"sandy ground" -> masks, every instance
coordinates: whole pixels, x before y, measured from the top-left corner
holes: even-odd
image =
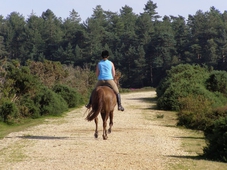
[[[55,119],[47,119],[44,124],[30,128],[20,132],[12,133],[0,141],[0,169],[3,170],[105,170],[161,170],[168,169],[168,166],[176,161],[173,157],[189,155],[181,149],[181,139],[176,137],[182,135],[183,131],[175,127],[162,126],[162,122],[155,119],[151,120],[145,119],[145,114],[156,116],[158,111],[151,109],[154,103],[146,102],[143,99],[155,97],[155,92],[150,91],[148,92],[137,92],[122,95],[122,101],[125,111],[121,112],[115,109],[114,116],[114,123],[112,131],[107,140],[102,140],[102,122],[99,114],[99,138],[95,140],[94,135],[95,125],[93,121],[89,122],[85,120],[85,108],[76,109],[68,113],[66,117]]]

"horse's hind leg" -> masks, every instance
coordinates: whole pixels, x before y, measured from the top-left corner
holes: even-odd
[[[111,133],[113,124],[113,111],[111,111],[110,114],[110,119],[109,126],[108,133]]]
[[[106,126],[107,128],[107,118],[108,118],[105,113],[101,113],[102,118],[103,122],[103,139],[106,140],[108,138],[107,133]]]
[[[98,138],[98,118],[96,117],[94,121],[95,121],[96,127],[94,137],[97,138]]]
[[[106,127],[107,125],[107,121],[104,121],[103,124],[103,139],[106,140],[108,138],[107,133]]]

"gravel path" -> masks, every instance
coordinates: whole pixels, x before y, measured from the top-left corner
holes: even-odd
[[[153,104],[140,99],[155,97],[155,92],[150,91],[148,92],[136,92],[122,95],[123,105],[126,111],[122,112],[115,110],[114,117],[114,123],[112,131],[107,140],[102,140],[102,122],[99,114],[99,138],[95,140],[93,136],[95,127],[95,122],[89,122],[85,120],[85,108],[76,109],[68,113],[66,117],[55,119],[47,119],[44,124],[27,129],[23,131],[9,134],[6,138],[2,139],[0,143],[0,169],[9,170],[98,170],[158,170],[167,169],[168,165],[176,160],[172,156],[188,155],[188,153],[183,152],[181,148],[181,139],[176,137],[185,133],[179,128],[163,126],[162,121],[155,119],[151,120],[145,119],[145,115],[149,115],[149,117],[157,117],[157,110],[151,109]]]

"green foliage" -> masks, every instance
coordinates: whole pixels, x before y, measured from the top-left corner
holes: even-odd
[[[18,110],[15,104],[9,101],[6,100],[2,102],[0,108],[0,120],[6,123],[11,123],[12,119],[16,118],[18,115]]]
[[[51,90],[45,87],[42,87],[42,88],[35,97],[34,99],[36,106],[37,104],[40,110],[40,114],[41,116],[46,115],[59,115],[68,110],[68,107],[66,102],[62,97]]]
[[[184,126],[188,128],[205,131],[205,135],[208,145],[204,150],[204,154],[207,158],[224,161],[227,161],[227,144],[227,129],[226,124],[227,116],[226,107],[222,108],[227,104],[226,91],[226,72],[222,71],[215,71],[209,72],[208,69],[199,66],[183,65],[178,65],[167,72],[167,77],[162,81],[157,89],[158,99],[158,107],[163,108],[169,110],[178,110],[178,125]]]
[[[210,159],[215,160],[227,162],[227,113],[226,116],[219,119],[215,121],[213,128],[209,132],[205,133],[205,135],[208,146],[204,148],[204,156],[205,156]]]
[[[226,97],[227,95],[227,72],[225,71],[218,71],[216,70],[212,72],[211,73],[209,77],[206,82],[207,89],[213,92],[219,92],[225,95]]]
[[[35,104],[35,102],[32,97],[28,95],[25,95],[21,98],[20,103],[18,107],[20,111],[20,115],[23,117],[28,118],[39,118],[41,116],[40,111],[39,105]]]
[[[207,117],[210,121],[208,122],[210,122],[206,128],[207,129],[204,129],[205,134],[207,134],[212,133],[216,120],[223,118],[227,116],[227,106],[222,106],[224,107],[219,107],[212,110],[211,114]]]
[[[82,102],[82,98],[81,94],[79,94],[76,90],[65,85],[57,84],[53,87],[53,91],[61,96],[67,103],[69,108],[78,107]]]
[[[158,99],[157,106],[162,109],[169,110],[175,110],[179,111],[178,116],[178,125],[187,126],[185,127],[202,130],[205,130],[211,126],[216,119],[215,114],[212,110],[216,108],[224,106],[227,102],[225,95],[221,90],[211,91],[206,88],[208,82],[212,82],[210,78],[215,72],[210,73],[207,69],[202,67],[185,64],[186,65],[178,65],[167,72],[167,77],[162,81],[157,89]],[[223,79],[217,79],[216,84],[222,84]],[[221,76],[225,73],[221,72]]]
[[[15,122],[20,123],[22,119],[33,118],[38,118],[42,116],[49,115],[59,115],[66,111],[68,108],[77,107],[84,103],[84,99],[88,99],[88,95],[90,91],[94,86],[95,79],[94,73],[87,68],[82,69],[78,67],[76,68],[64,66],[57,62],[52,62],[45,60],[45,63],[31,61],[27,62],[30,67],[24,66],[20,66],[20,63],[16,60],[12,60],[11,62],[7,62],[7,64],[1,65],[2,69],[1,80],[0,102],[0,106],[4,111],[12,105],[12,110],[3,112],[2,111],[1,120],[5,122]],[[14,114],[13,106],[15,106],[17,110],[17,114]],[[4,101],[9,101],[9,104]],[[57,84],[55,83],[60,82]]]
[[[171,70],[167,71],[167,75],[165,79],[161,81],[159,85],[156,90],[157,94],[158,100],[157,104],[158,108],[166,110],[179,110],[180,108],[178,100],[179,98],[186,97],[190,94],[195,94],[199,95],[204,94],[206,90],[201,86],[205,83],[206,77],[210,76],[209,75],[209,73],[206,68],[203,68],[199,66],[186,64],[181,64],[179,65],[171,68]]]
[[[212,115],[212,108],[211,110],[212,101],[211,101],[204,96],[202,95],[190,95],[182,99],[181,97],[179,100],[180,106],[180,110],[177,114],[178,118],[178,125],[187,127],[188,128],[200,130],[205,130],[206,128],[212,124],[213,120],[210,115]]]
[[[177,87],[178,85],[181,81],[185,81],[185,83],[190,83],[191,85],[189,86],[192,86],[196,84],[201,84],[205,83],[206,79],[209,75],[208,69],[205,67],[200,67],[199,65],[181,64],[174,67],[171,67],[171,69],[167,71],[167,76],[162,80],[157,88],[157,96],[159,97],[163,95],[166,90],[167,89],[168,89],[171,84],[176,84]]]
[[[12,97],[12,94],[16,94],[17,96],[21,96],[28,93],[30,94],[34,94],[38,88],[38,87],[40,84],[40,83],[36,77],[30,73],[30,69],[28,67],[24,66],[19,67],[20,64],[16,62],[12,61],[12,63],[9,63],[9,65],[7,69],[7,74],[6,78],[9,79],[13,80],[11,85],[12,85],[9,94],[10,92]],[[6,84],[7,86],[7,83]]]
[[[67,72],[64,70],[63,65],[59,62],[55,62],[48,60],[44,60],[43,62],[39,62],[29,61],[27,63],[28,66],[31,71],[31,74],[37,76],[42,83],[46,86],[50,88],[55,84],[60,82],[67,76]]]
[[[169,110],[177,110],[178,121],[178,125],[193,129],[200,130],[204,131],[206,139],[208,146],[204,148],[204,156],[210,159],[223,161],[227,162],[227,115],[226,106],[227,102],[226,91],[226,87],[227,73],[223,71],[210,71],[206,68],[185,64],[187,65],[178,65],[167,72],[167,77],[162,81],[157,89],[158,98],[158,102],[157,104],[159,108]]]

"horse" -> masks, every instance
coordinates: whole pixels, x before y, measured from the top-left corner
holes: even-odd
[[[103,139],[105,140],[108,138],[107,133],[107,129],[106,131],[107,125],[107,121],[109,117],[109,126],[108,133],[111,133],[113,124],[113,119],[114,109],[117,103],[117,100],[115,92],[110,87],[106,86],[99,86],[93,91],[92,96],[92,109],[88,114],[86,118],[89,122],[90,121],[94,120],[95,122],[96,127],[95,130],[95,135],[94,133],[95,138],[98,138],[98,116],[100,112],[103,122]],[[120,86],[119,84],[119,80],[121,76],[121,73],[118,71],[116,71],[116,76],[115,74],[114,80],[118,87]]]
[[[108,133],[111,133],[113,124],[113,117],[114,109],[117,103],[116,95],[115,93],[110,87],[106,86],[99,86],[93,91],[92,96],[92,109],[88,114],[86,118],[89,122],[90,121],[94,120],[96,125],[94,137],[95,135],[95,138],[98,138],[98,116],[100,112],[103,122],[103,140],[105,140],[108,138],[107,133],[107,121],[109,117],[109,126]]]

